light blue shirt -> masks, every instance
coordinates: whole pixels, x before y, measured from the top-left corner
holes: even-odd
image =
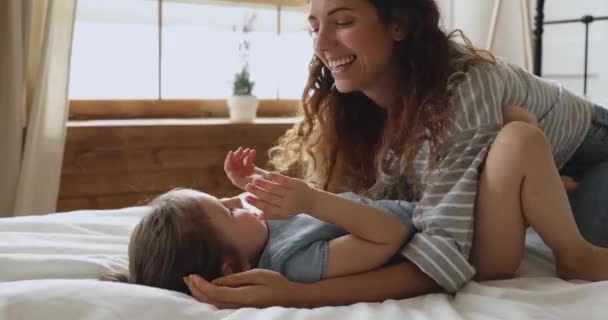
[[[279,272],[292,281],[301,282],[315,282],[324,278],[327,262],[328,241],[349,234],[341,227],[315,218],[307,214],[298,214],[286,220],[271,220],[267,221],[269,232],[268,242],[260,257],[258,268],[270,269]],[[374,201],[352,193],[342,193],[342,197],[354,200],[361,200],[372,206],[382,209],[399,217],[407,227],[408,237],[410,237],[416,232],[412,222],[412,213],[415,205],[405,201],[387,200],[380,200]]]

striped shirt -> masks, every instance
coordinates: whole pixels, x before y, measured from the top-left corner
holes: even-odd
[[[551,145],[557,167],[561,168],[572,155],[584,138],[591,124],[592,104],[566,90],[559,85],[537,77],[516,66],[498,59],[496,64],[475,66],[469,69],[464,78],[453,91],[456,110],[454,126],[448,133],[449,140],[438,148],[441,157],[437,169],[423,179],[424,192],[414,212],[413,223],[421,232],[415,235],[401,253],[432,278],[448,292],[455,292],[473,277],[475,270],[468,260],[473,238],[474,224],[474,206],[476,197],[480,166],[485,158],[488,148],[503,124],[502,105],[517,105],[535,114]],[[417,158],[416,168],[425,167],[425,156]]]

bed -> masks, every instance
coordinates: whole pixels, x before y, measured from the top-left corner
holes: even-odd
[[[608,282],[590,283],[564,281],[552,276],[553,269],[551,253],[534,233],[528,236],[525,260],[518,272],[519,278],[509,280],[467,284],[457,295],[434,294],[403,300],[389,300],[382,303],[360,303],[350,306],[309,309],[292,309],[276,307],[263,309],[218,310],[213,306],[197,302],[188,295],[155,288],[96,280],[100,273],[108,269],[125,270],[127,265],[127,248],[130,232],[142,216],[148,213],[148,207],[131,207],[115,210],[87,210],[43,215],[0,219],[0,319],[208,319],[393,319],[606,319],[606,306],[608,302]]]

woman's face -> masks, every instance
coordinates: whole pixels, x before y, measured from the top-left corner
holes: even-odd
[[[403,39],[402,35],[391,26],[386,24],[381,21],[374,6],[367,0],[309,0],[309,21],[313,37],[315,54],[331,71],[335,81],[336,88],[341,92],[361,91],[372,90],[376,84],[384,82],[383,77],[395,72],[395,42]]]

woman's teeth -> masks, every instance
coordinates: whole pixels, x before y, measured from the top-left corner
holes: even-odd
[[[334,60],[329,61],[329,67],[334,71],[338,71],[351,64],[356,58],[357,57],[353,55],[353,56],[346,57]]]

